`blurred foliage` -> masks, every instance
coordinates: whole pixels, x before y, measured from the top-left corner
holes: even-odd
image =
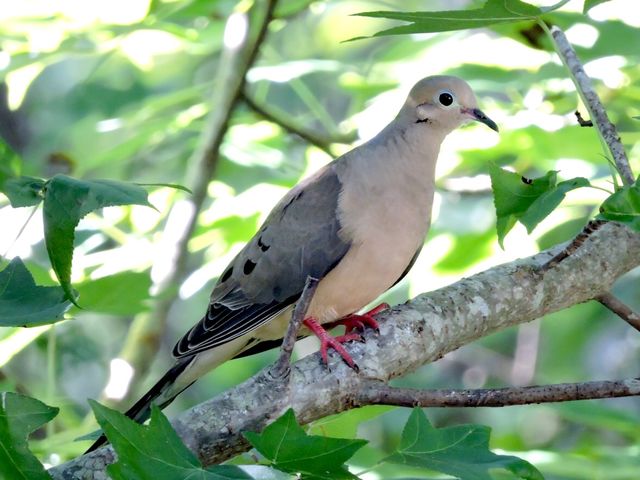
[[[471,82],[483,110],[501,126],[500,136],[477,126],[453,132],[442,147],[432,229],[423,252],[408,278],[384,297],[391,303],[570,239],[595,212],[608,193],[584,188],[568,192],[563,203],[530,234],[516,223],[500,248],[496,234],[488,161],[534,179],[555,170],[562,179],[584,177],[595,187],[612,191],[609,166],[593,129],[578,127],[573,111],[585,112],[563,67],[554,59],[549,42],[534,21],[494,24],[487,28],[445,33],[388,36],[344,43],[397,25],[396,21],[350,16],[365,11],[482,8],[482,1],[296,0],[281,2],[256,64],[248,72],[245,96],[283,122],[270,121],[241,100],[232,117],[221,150],[222,157],[190,240],[186,281],[175,286],[166,338],[147,385],[170,364],[169,348],[203,313],[213,283],[286,189],[331,159],[324,150],[343,154],[352,138],[367,139],[393,117],[407,90],[419,77],[443,73],[461,76]],[[10,148],[0,143],[0,185],[17,175],[48,179],[60,173],[89,181],[101,178],[140,183],[177,183],[189,186],[197,171],[193,160],[210,112],[215,73],[225,67],[221,49],[238,31],[224,30],[231,13],[247,11],[252,1],[218,0],[133,0],[106,2],[16,2],[4,4],[0,16],[0,135]],[[142,206],[123,206],[94,211],[81,219],[75,232],[71,281],[86,300],[69,312],[74,320],[34,329],[0,328],[0,389],[30,394],[62,409],[45,433],[37,430],[29,446],[45,464],[56,464],[81,453],[86,445],[72,439],[92,429],[83,419],[89,412],[86,397],[99,397],[107,381],[110,361],[119,354],[133,316],[146,311],[167,264],[175,255],[171,242],[183,226],[186,193],[163,187],[150,187],[148,200],[158,211]],[[475,387],[636,377],[640,336],[597,304],[579,305],[536,322],[486,337],[396,382],[412,387]],[[637,479],[640,407],[635,399],[494,409],[442,409],[428,414],[437,427],[468,422],[492,426],[491,449],[513,452],[535,465],[549,479]],[[618,129],[635,171],[639,172],[640,134],[637,117],[640,113],[640,14],[633,0],[571,1],[543,19],[566,30]],[[345,412],[311,427],[313,433],[370,440],[348,462],[354,474],[370,468],[366,478],[402,478],[417,474],[409,467],[376,463],[399,444],[408,410],[371,407]],[[38,286],[56,285],[47,255],[40,212],[31,217],[33,208],[13,208],[0,196],[0,252],[6,260],[20,255]],[[224,364],[180,396],[167,412],[171,415],[249,377],[273,359],[274,351]],[[635,309],[640,307],[637,271],[618,281],[614,292]],[[621,191],[608,212],[625,215],[625,205],[636,201],[636,186]],[[287,124],[314,133],[319,146],[311,145],[289,130]],[[305,355],[317,348],[311,339],[298,342],[297,355]],[[34,192],[16,186],[29,206]],[[531,1],[541,7],[552,2]]]

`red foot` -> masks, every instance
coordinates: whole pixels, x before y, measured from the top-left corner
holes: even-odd
[[[321,344],[320,349],[321,356],[326,366],[328,363],[328,348],[333,348],[352,369],[359,372],[359,368],[350,355],[342,345],[342,343],[355,340],[362,340],[362,337],[358,334],[347,334],[336,337],[333,337],[312,317],[304,319],[303,324],[309,328],[320,340]]]
[[[351,314],[329,325],[333,328],[338,325],[345,325],[345,335],[349,334],[354,330],[364,331],[365,327],[369,327],[373,329],[377,332],[379,332],[379,323],[372,317],[384,310],[391,308],[387,303],[381,303],[380,305],[362,314]]]

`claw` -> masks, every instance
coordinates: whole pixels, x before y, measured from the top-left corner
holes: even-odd
[[[342,344],[346,342],[355,340],[362,341],[361,335],[357,334],[349,333],[336,337],[332,337],[314,318],[310,317],[304,320],[303,323],[308,328],[318,337],[321,343],[320,350],[322,359],[327,366],[328,362],[328,349],[330,348],[334,349],[351,368],[358,372],[359,368]]]
[[[336,322],[335,325],[345,325],[345,334],[348,334],[354,330],[364,331],[365,327],[369,327],[373,329],[379,334],[379,325],[373,316],[391,307],[386,303],[381,303],[380,305],[362,314],[352,314]]]

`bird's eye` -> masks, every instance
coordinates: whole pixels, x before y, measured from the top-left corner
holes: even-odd
[[[453,104],[454,100],[453,95],[449,92],[444,91],[446,92],[441,92],[438,97],[438,100],[440,104],[446,107],[450,106]]]

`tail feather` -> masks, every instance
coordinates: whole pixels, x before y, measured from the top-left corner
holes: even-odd
[[[169,405],[180,393],[190,386],[193,382],[176,391],[170,391],[175,381],[192,361],[194,357],[189,357],[180,360],[170,369],[166,372],[160,380],[129,409],[125,413],[126,416],[138,423],[142,424],[150,417],[152,403],[162,409]],[[107,443],[106,437],[103,433],[90,448],[85,453],[93,451]]]

